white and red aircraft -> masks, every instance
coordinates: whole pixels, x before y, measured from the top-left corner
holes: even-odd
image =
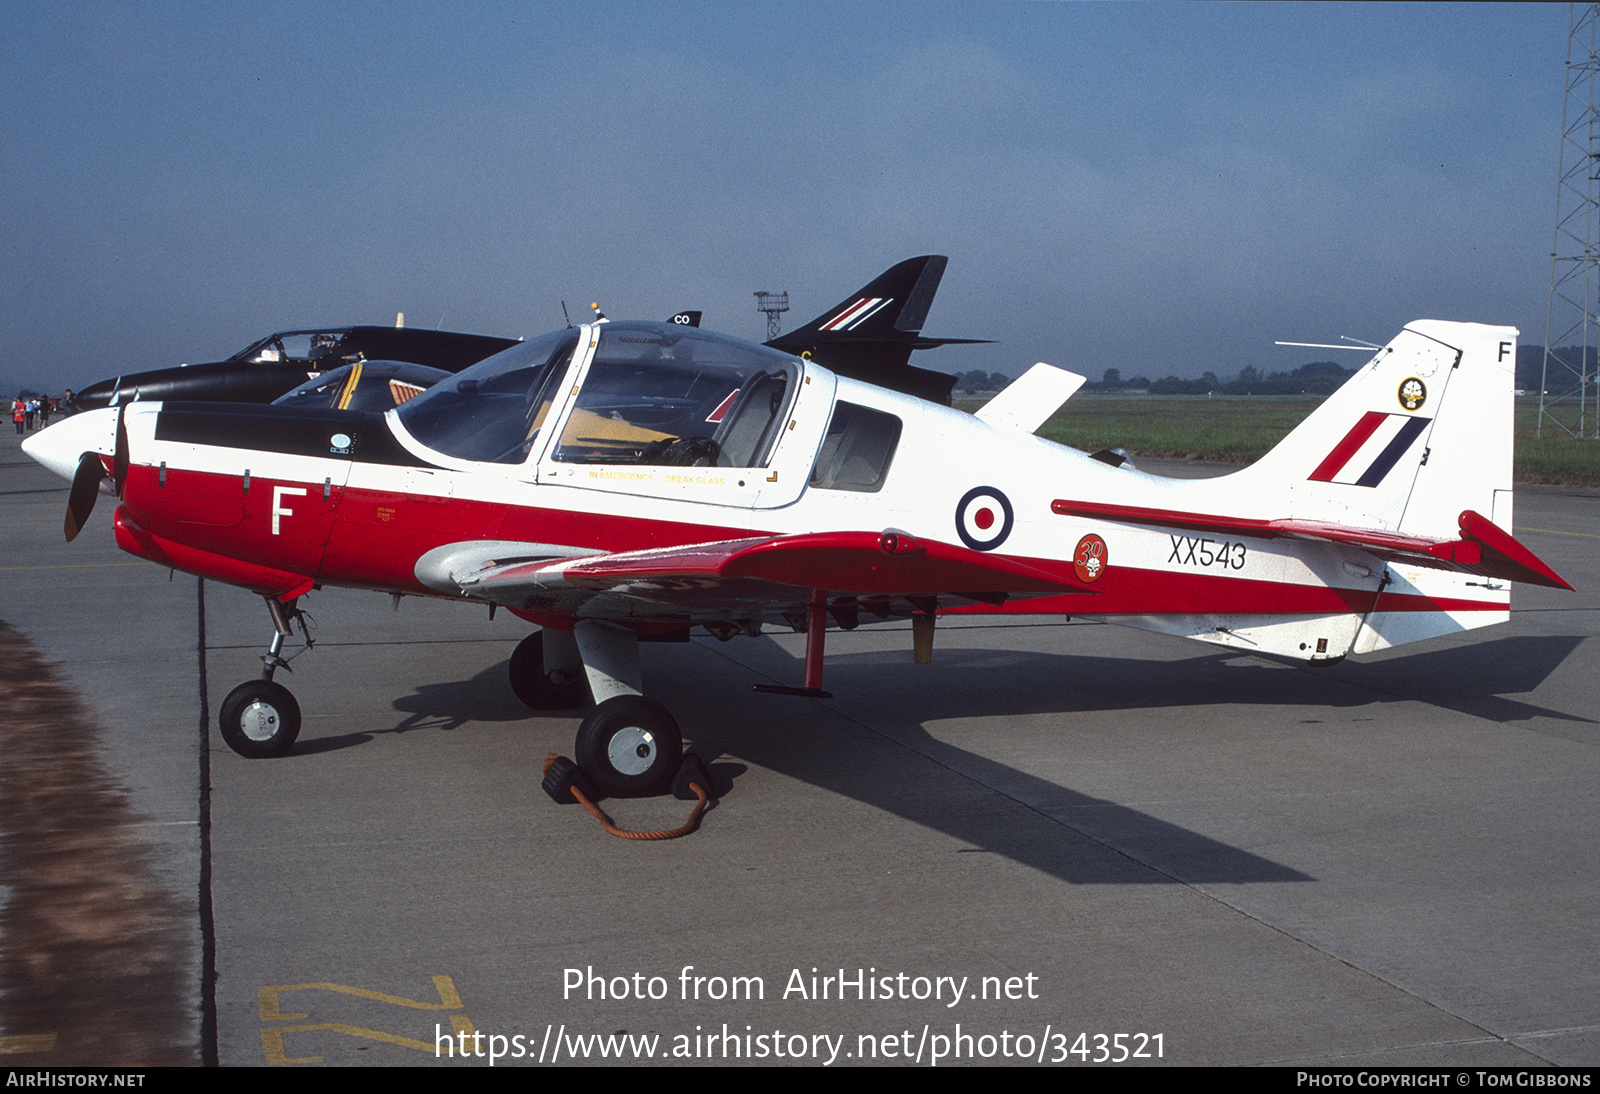
[[[67,522],[71,537],[105,478],[116,490],[115,539],[130,554],[260,593],[276,625],[263,678],[240,685],[220,707],[223,738],[243,756],[278,756],[293,745],[301,720],[295,698],[272,678],[300,597],[325,584],[458,599],[505,608],[537,626],[509,663],[516,693],[536,709],[596,703],[578,730],[576,759],[604,794],[649,793],[672,781],[682,744],[673,716],[640,693],[639,642],[703,629],[724,640],[781,622],[807,634],[803,687],[776,690],[820,696],[826,629],[911,617],[918,660],[926,660],[941,612],[1063,612],[1316,664],[1507,620],[1511,581],[1570,587],[1510,534],[1514,329],[1424,320],[1410,325],[1259,463],[1225,477],[1187,482],[1154,476],[1035,437],[1033,432],[1084,380],[1041,363],[973,415],[831,371],[820,363],[691,327],[649,322],[598,322],[524,342],[470,368],[384,415],[229,404],[140,403],[78,415],[28,439],[27,453],[75,482]]]

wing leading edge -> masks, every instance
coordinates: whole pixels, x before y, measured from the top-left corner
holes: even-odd
[[[466,564],[433,567],[429,575],[417,574],[428,585],[519,608],[547,605],[550,601],[604,594],[657,604],[675,611],[722,608],[734,603],[783,612],[805,604],[812,589],[845,596],[918,598],[948,596],[999,604],[1011,596],[1091,592],[1073,581],[1006,558],[891,530],[882,532],[831,532],[759,537],[578,558],[528,557],[541,553],[523,548],[518,557],[496,545],[454,544],[437,552]]]

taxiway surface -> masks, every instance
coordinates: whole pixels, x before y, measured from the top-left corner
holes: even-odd
[[[258,671],[268,618],[251,595],[137,562],[113,548],[106,498],[77,543],[60,542],[67,485],[25,459],[8,433],[0,443],[0,616],[42,660],[13,655],[4,738],[0,1044],[12,1064],[424,1064],[442,1041],[536,1058],[932,1062],[932,1052],[1068,1063],[1138,1051],[1178,1064],[1597,1064],[1600,1056],[1600,720],[1596,676],[1600,492],[1520,489],[1516,533],[1580,591],[1517,589],[1511,624],[1315,671],[1102,625],[942,624],[932,667],[911,665],[909,630],[888,626],[830,638],[826,702],[751,693],[751,683],[799,681],[800,637],[646,646],[646,689],[676,713],[690,746],[711,763],[721,797],[697,835],[670,843],[623,843],[537,789],[546,753],[570,754],[576,714],[529,715],[504,680],[522,623],[461,605],[336,591],[310,597],[318,645],[285,676],[306,714],[299,745],[282,760],[245,761],[221,745],[214,719],[223,694]],[[612,803],[625,826],[676,825],[688,807],[669,799]],[[56,720],[26,739],[16,712]]]

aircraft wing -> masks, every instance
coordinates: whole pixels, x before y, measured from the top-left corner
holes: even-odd
[[[1051,509],[1058,514],[1091,517],[1117,522],[1178,528],[1257,538],[1290,538],[1340,543],[1359,547],[1384,560],[1570,590],[1571,586],[1513,536],[1474,510],[1465,510],[1458,516],[1459,539],[1440,539],[1291,518],[1252,519],[1142,507],[1056,499]]]
[[[1073,580],[998,556],[890,530],[766,536],[621,553],[562,558],[542,557],[536,545],[458,544],[432,552],[417,565],[418,577],[432,587],[520,608],[545,608],[602,595],[662,606],[677,612],[720,611],[735,608],[775,611],[803,610],[811,589],[825,589],[830,595],[875,598],[923,598],[949,596],[998,604],[1012,596],[1091,592]]]

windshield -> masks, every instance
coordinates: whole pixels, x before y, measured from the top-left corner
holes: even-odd
[[[799,362],[786,354],[710,332],[671,324],[629,322],[604,324],[596,354],[552,457],[561,462],[741,467],[764,466],[779,434],[778,424],[793,395]]]
[[[556,384],[569,363],[580,332],[575,329],[555,332],[509,348],[440,383],[400,407],[398,413],[407,431],[419,442],[436,451],[466,460],[514,464],[525,461],[553,400]]]

